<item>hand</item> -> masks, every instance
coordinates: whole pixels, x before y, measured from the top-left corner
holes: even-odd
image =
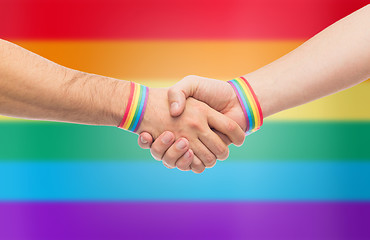
[[[241,144],[244,139],[244,133],[237,123],[203,103],[192,98],[188,98],[183,104],[187,106],[181,116],[174,118],[170,116],[167,93],[168,89],[150,89],[147,108],[142,122],[137,133],[148,132],[156,139],[160,134],[166,130],[173,132],[174,135],[167,138],[161,138],[162,143],[166,143],[175,139],[182,137],[187,139],[188,141],[183,142],[179,140],[183,146],[191,148],[190,155],[193,153],[193,162],[182,168],[188,170],[191,168],[195,172],[203,172],[205,167],[212,167],[216,162],[216,158],[225,159],[228,155],[228,150],[227,146],[216,133],[211,130],[214,129],[226,135],[230,140],[236,144]],[[176,166],[176,162],[169,159],[163,163],[172,168]],[[153,153],[153,156],[160,161],[163,157]]]
[[[184,111],[186,98],[190,96],[208,104],[211,107],[237,122],[243,130],[246,130],[246,120],[238,100],[231,85],[226,82],[218,80],[195,76],[187,76],[168,90],[168,98],[172,117],[173,116],[179,116]],[[167,132],[162,135],[153,143],[153,138],[149,133],[143,132],[139,137],[138,142],[141,148],[151,148],[151,152],[154,157],[162,156],[164,164],[168,161],[179,163],[177,166],[180,170],[183,170],[182,163],[189,155],[183,153],[188,153],[188,148],[186,148],[179,150],[173,146],[174,138],[171,141],[164,143],[160,140],[166,135],[171,135],[171,132]],[[218,134],[226,144],[230,144],[230,140],[222,134],[218,132]]]
[[[212,108],[236,121],[243,130],[246,130],[246,120],[238,99],[233,89],[230,84],[224,81],[191,75],[184,78],[173,86],[168,91],[168,96],[170,107],[170,114],[175,117],[181,115],[185,107],[185,102],[188,97],[192,97],[207,104]]]

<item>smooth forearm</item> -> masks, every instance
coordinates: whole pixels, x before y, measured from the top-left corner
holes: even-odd
[[[64,67],[50,61],[7,41],[0,40],[0,114],[14,117],[31,119],[56,121],[103,125],[117,125],[123,113],[130,89],[128,82],[91,74],[81,72]]]
[[[350,87],[359,83],[367,79],[370,75],[370,6],[368,5],[334,24],[321,32],[290,53],[262,68],[245,76],[249,80],[259,99],[265,116],[268,116],[283,110],[306,103]]]

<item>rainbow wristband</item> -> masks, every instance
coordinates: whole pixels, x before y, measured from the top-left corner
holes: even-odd
[[[117,127],[128,130],[132,132],[136,132],[139,127],[144,115],[147,103],[149,88],[145,86],[132,82],[131,83],[131,88],[129,97],[126,109],[123,118],[121,122]]]
[[[253,90],[250,85],[244,77],[240,77],[229,81],[228,82],[233,88],[238,98],[243,110],[245,116],[247,121],[247,125],[246,134],[248,135],[258,130],[262,126],[263,122],[263,116],[261,108],[257,98]]]

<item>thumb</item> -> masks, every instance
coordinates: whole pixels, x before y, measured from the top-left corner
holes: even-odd
[[[141,132],[138,138],[138,144],[141,148],[145,149],[149,149],[151,146],[153,142],[153,138],[150,134],[146,132],[142,132],[142,134]]]
[[[182,114],[185,108],[185,103],[187,98],[193,96],[194,93],[198,86],[198,81],[192,76],[187,76],[170,88],[169,87],[168,93],[168,97],[170,112],[171,116],[176,117]]]

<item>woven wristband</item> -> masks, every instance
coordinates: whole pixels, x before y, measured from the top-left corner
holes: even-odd
[[[139,127],[144,115],[147,103],[149,88],[145,86],[132,82],[131,81],[131,86],[129,98],[123,118],[121,122],[117,127],[133,132],[136,132]]]
[[[261,108],[257,98],[253,90],[247,80],[243,77],[239,77],[229,81],[228,82],[233,88],[238,98],[244,113],[246,120],[247,124],[246,135],[248,135],[258,130],[262,126],[263,122],[263,116]]]

